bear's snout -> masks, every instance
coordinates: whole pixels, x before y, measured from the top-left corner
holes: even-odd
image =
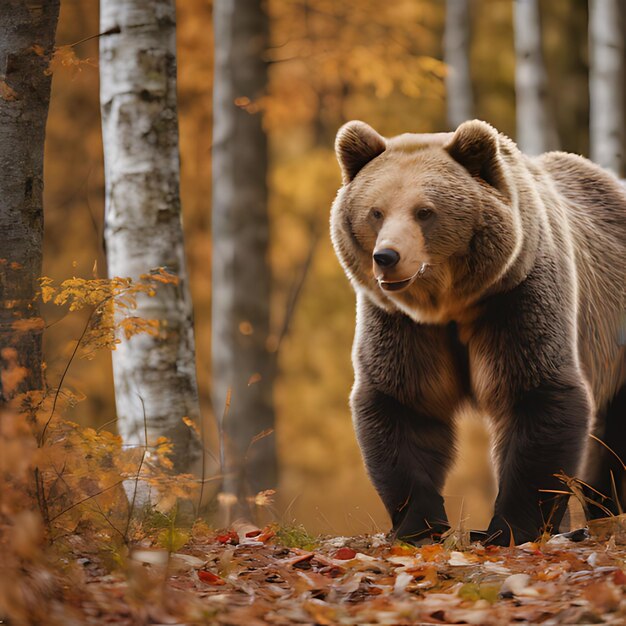
[[[373,253],[373,258],[375,263],[380,267],[386,269],[391,268],[398,264],[400,258],[400,254],[396,251],[390,248],[384,248]]]

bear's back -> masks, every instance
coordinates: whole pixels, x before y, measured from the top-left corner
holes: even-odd
[[[625,310],[624,292],[626,281],[626,187],[614,176],[583,157],[567,153],[551,152],[531,160],[549,174],[564,208],[574,245],[578,290],[578,323],[579,351],[598,409],[605,403],[626,380],[626,353],[622,336]]]

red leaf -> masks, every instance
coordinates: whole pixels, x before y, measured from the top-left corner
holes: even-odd
[[[275,531],[269,528],[265,528],[262,533],[259,534],[256,538],[257,540],[262,542],[266,542],[275,535]]]
[[[234,531],[230,530],[225,533],[216,535],[216,539],[219,543],[226,544],[228,543],[237,544],[239,543],[239,538],[238,534]]]
[[[623,570],[619,569],[620,570],[616,570],[613,574],[613,582],[618,585],[626,585],[626,574]]]
[[[333,558],[341,560],[349,560],[355,558],[356,554],[356,551],[352,549],[347,547],[343,547],[335,551],[333,555]]]
[[[245,537],[248,538],[256,537],[261,534],[261,530],[256,529],[258,530],[253,530],[245,533]]]
[[[225,585],[225,581],[219,576],[214,573],[207,570],[198,570],[198,576],[201,581],[207,584],[217,586],[221,585]]]

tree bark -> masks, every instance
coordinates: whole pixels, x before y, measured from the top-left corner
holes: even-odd
[[[42,265],[43,222],[43,162],[45,131],[50,96],[51,76],[46,72],[53,52],[60,0],[35,1],[29,0],[3,0],[0,4],[0,227],[2,246],[0,255],[0,406],[17,393],[43,388],[42,339],[43,325],[36,300]]]
[[[224,490],[240,497],[274,487],[278,478],[274,437],[268,436],[252,444],[253,438],[262,431],[274,427],[272,354],[268,351],[270,311],[270,273],[267,261],[269,230],[267,207],[267,140],[262,126],[261,103],[267,81],[267,68],[263,56],[268,44],[268,20],[262,0],[215,0],[214,7],[215,67],[214,78],[212,263],[213,267],[212,348],[213,392],[215,413],[219,416],[224,413],[229,388],[232,392],[230,407],[221,427],[226,452]],[[249,385],[252,375],[259,381]]]
[[[446,82],[447,98],[447,114],[448,124],[451,129],[456,129],[461,123],[474,117],[473,95],[470,71],[470,13],[469,0],[446,0],[446,14],[444,40],[444,59],[447,66]]]
[[[149,443],[159,436],[167,436],[174,444],[174,471],[191,471],[201,455],[201,446],[181,418],[186,417],[197,421],[200,417],[196,379],[192,308],[185,262],[179,190],[179,163],[176,85],[175,0],[101,0],[101,32],[119,31],[100,37],[101,102],[106,186],[105,237],[109,275],[135,278],[155,268],[164,267],[179,278],[179,285],[162,285],[154,297],[139,297],[136,315],[143,318],[161,320],[162,332],[159,338],[141,334],[121,343],[113,354],[114,379],[119,430],[126,444],[145,445],[145,424]]]
[[[517,143],[526,154],[535,155],[558,148],[558,138],[550,111],[548,96],[547,81],[542,50],[541,26],[538,0],[514,0],[514,21],[516,64],[516,93]]]
[[[600,165],[613,171],[618,175],[623,175],[624,153],[624,44],[623,17],[624,3],[619,0],[590,0],[589,9],[589,34],[590,68],[589,80],[590,96],[590,154],[592,159]]]

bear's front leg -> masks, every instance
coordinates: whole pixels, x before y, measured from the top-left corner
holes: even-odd
[[[454,446],[451,425],[435,418],[430,418],[404,406],[394,398],[379,391],[369,384],[360,384],[354,389],[351,400],[356,433],[368,473],[392,520],[394,535],[402,540],[415,543],[441,534],[449,528],[441,492]]]
[[[498,464],[499,490],[495,505],[494,515],[487,532],[494,544],[510,545],[512,531],[515,544],[536,540],[545,531],[557,531],[566,508],[567,498],[550,492],[563,491],[566,487],[556,475],[562,473],[568,476],[575,476],[578,470],[585,442],[590,407],[585,389],[572,380],[542,381],[538,387],[521,394],[510,408],[507,416],[496,421],[497,442],[495,451]]]
[[[492,418],[495,428],[495,455],[497,462],[499,489],[492,520],[488,530],[494,544],[509,545],[512,533],[515,544],[536,540],[545,531],[558,530],[568,499],[552,492],[567,489],[555,475],[575,476],[580,468],[592,411],[591,403],[575,349],[576,343],[573,336],[576,331],[571,315],[566,288],[553,282],[546,285],[546,276],[536,271],[513,291],[493,298],[477,325],[469,345],[472,385],[479,404]]]

